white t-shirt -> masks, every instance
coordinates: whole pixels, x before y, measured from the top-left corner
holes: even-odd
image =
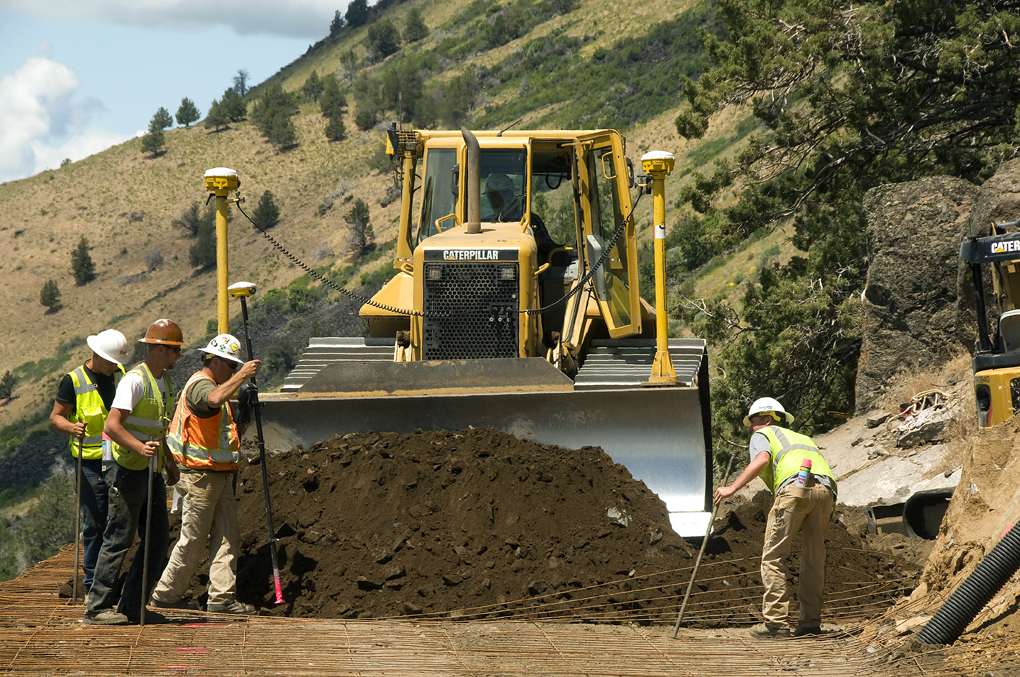
[[[145,385],[142,376],[134,371],[125,375],[121,380],[117,388],[111,408],[117,408],[132,411],[144,395]],[[160,394],[161,399],[166,402],[166,395],[164,378],[160,376],[156,381]]]

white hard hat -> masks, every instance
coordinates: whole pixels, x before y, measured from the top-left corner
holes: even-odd
[[[794,422],[794,416],[786,411],[778,401],[772,398],[765,397],[757,399],[753,402],[749,410],[748,415],[744,417],[743,424],[750,429],[751,425],[751,417],[758,415],[771,415],[774,420],[781,420],[785,418],[785,422],[788,426]]]
[[[113,329],[107,329],[96,335],[89,335],[86,340],[89,347],[93,352],[108,361],[121,365],[125,363],[131,358],[127,348],[128,344],[126,338],[120,331]]]
[[[210,355],[214,355],[240,364],[244,364],[243,360],[238,357],[240,350],[240,343],[235,337],[229,334],[220,334],[213,338],[209,343],[207,347],[198,349],[199,351]]]

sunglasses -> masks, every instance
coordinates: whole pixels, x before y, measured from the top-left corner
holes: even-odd
[[[163,347],[170,351],[175,353],[180,355],[182,351],[180,346],[168,346],[164,345]]]

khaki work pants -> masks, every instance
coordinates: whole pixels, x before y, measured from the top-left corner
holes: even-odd
[[[187,590],[208,540],[208,553],[210,564],[208,604],[224,604],[236,599],[236,572],[240,535],[232,483],[233,471],[201,471],[197,472],[182,472],[177,488],[184,495],[180,536],[172,551],[169,561],[153,594],[153,598],[164,603],[178,602]]]
[[[820,627],[821,607],[823,596],[826,552],[824,540],[833,508],[833,494],[824,486],[817,484],[807,489],[805,498],[796,498],[790,494],[795,485],[790,484],[780,490],[769,513],[762,554],[761,573],[764,586],[763,613],[766,625],[788,627],[790,595],[787,580],[787,562],[795,534],[802,528],[801,568],[798,597],[800,609],[798,627],[805,628]]]

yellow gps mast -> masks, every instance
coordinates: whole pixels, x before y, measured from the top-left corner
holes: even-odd
[[[217,282],[218,300],[217,308],[218,334],[229,333],[228,280],[228,255],[227,242],[228,224],[227,197],[229,192],[237,190],[240,184],[236,171],[225,167],[219,167],[205,171],[205,189],[216,197]]]
[[[642,168],[650,176],[653,201],[654,252],[655,274],[656,342],[656,352],[649,380],[641,385],[652,386],[669,386],[678,384],[668,346],[668,329],[666,305],[665,260],[665,218],[664,179],[674,168],[674,155],[664,151],[652,151],[642,156]]]

